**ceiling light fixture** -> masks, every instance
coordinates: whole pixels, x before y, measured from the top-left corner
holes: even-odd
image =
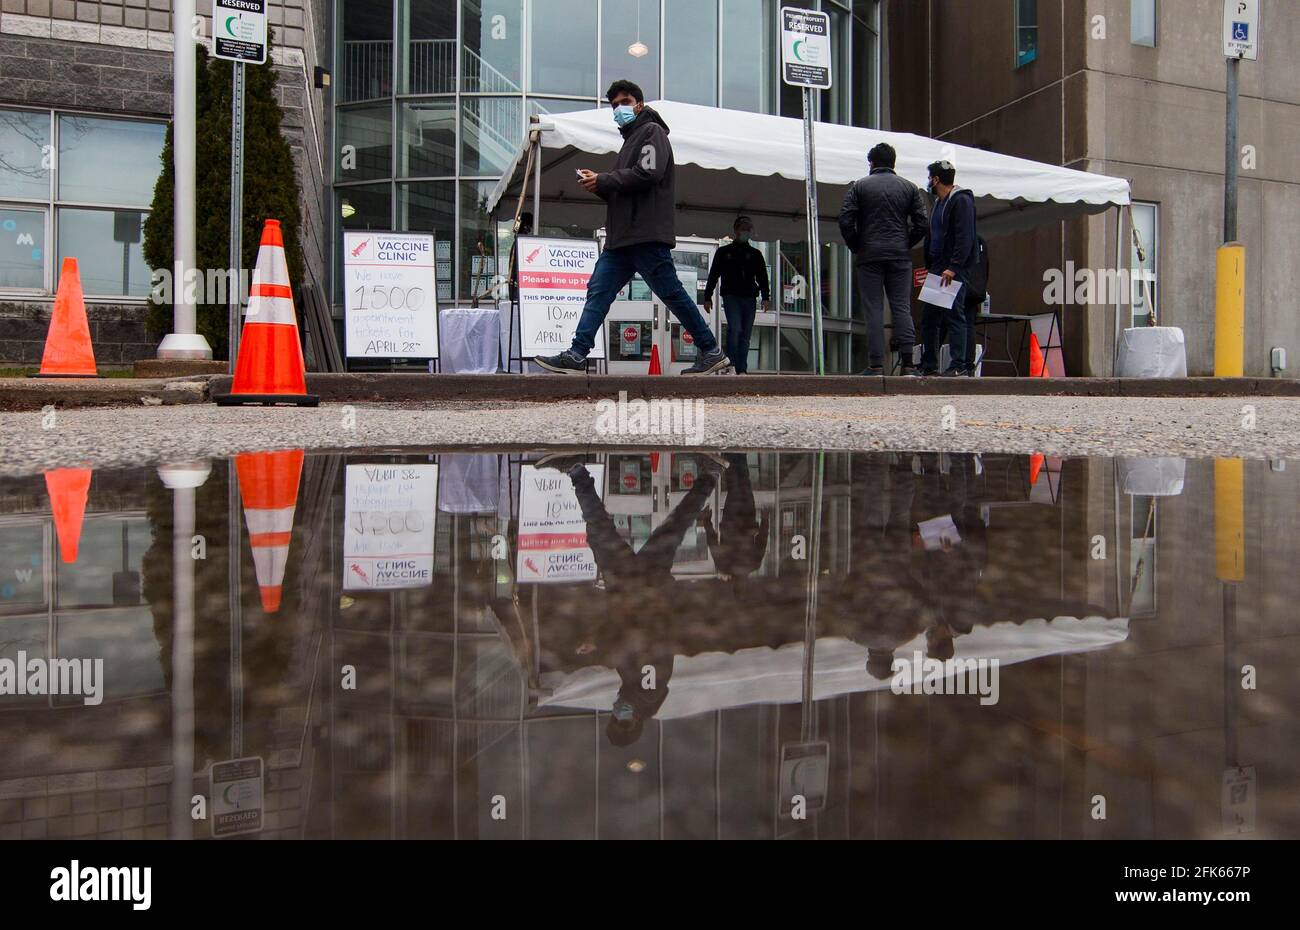
[[[628,47],[628,52],[632,57],[639,58],[646,56],[649,51],[648,47],[640,40],[640,31],[641,15],[640,0],[637,0],[637,40]]]

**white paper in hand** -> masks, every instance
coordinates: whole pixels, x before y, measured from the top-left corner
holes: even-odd
[[[921,302],[947,309],[951,309],[962,289],[961,283],[954,280],[951,284],[945,285],[941,276],[933,274],[928,274],[926,280],[919,297]]]

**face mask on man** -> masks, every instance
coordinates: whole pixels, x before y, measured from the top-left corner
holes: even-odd
[[[751,238],[751,233],[747,231],[737,232],[736,238],[739,243],[748,243]]]
[[[620,128],[629,124],[635,120],[637,115],[634,107],[627,105],[621,105],[613,108],[613,119]]]

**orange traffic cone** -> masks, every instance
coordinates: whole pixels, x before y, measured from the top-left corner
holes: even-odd
[[[76,258],[64,257],[40,370],[36,377],[98,377]]]
[[[304,455],[303,449],[279,451],[241,454],[236,456],[236,469],[255,570],[263,609],[267,614],[279,611]]]
[[[648,372],[648,376],[659,376],[663,374],[657,344],[652,349]]]
[[[317,406],[320,398],[306,393],[305,370],[279,220],[269,219],[265,223],[251,286],[249,303],[241,336],[231,392],[214,397],[218,405],[265,404],[287,403],[302,406]]]
[[[1045,462],[1045,456],[1041,454],[1035,453],[1030,457],[1030,480],[1031,486],[1036,486]]]
[[[66,468],[45,472],[44,475],[63,563],[75,563],[78,556],[79,543],[92,475],[92,469]]]
[[[1029,349],[1030,355],[1030,369],[1031,377],[1036,378],[1048,378],[1050,377],[1041,348],[1036,335],[1031,332]]]

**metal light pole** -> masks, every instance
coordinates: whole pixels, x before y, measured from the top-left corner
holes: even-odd
[[[172,16],[174,49],[173,74],[174,244],[172,288],[174,311],[173,331],[165,337],[159,347],[158,357],[165,359],[212,359],[212,351],[205,338],[197,333],[195,306],[188,302],[184,275],[196,269],[196,52],[191,30],[195,15],[195,0],[174,0]]]

